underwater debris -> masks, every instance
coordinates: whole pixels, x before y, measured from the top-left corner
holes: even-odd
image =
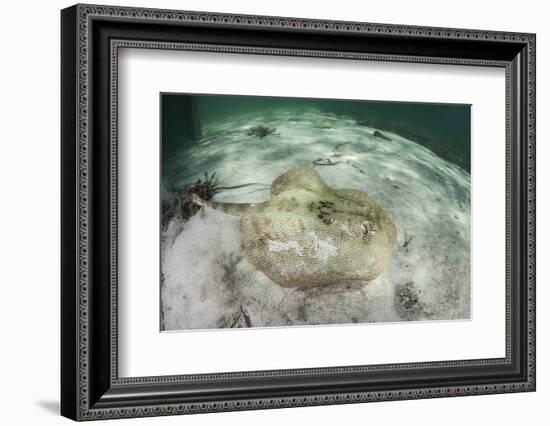
[[[414,315],[419,309],[418,302],[418,292],[416,289],[413,281],[409,281],[397,288],[395,293],[396,299],[396,306],[400,316],[404,319],[411,319]]]
[[[398,286],[395,291],[395,302],[396,308],[400,316],[404,320],[411,320],[418,319],[419,317],[424,311],[423,305],[420,301],[420,290],[417,289],[413,281],[410,281]]]
[[[242,315],[240,311],[238,311],[229,316],[223,316],[218,320],[216,324],[216,328],[235,328],[241,318]]]
[[[263,138],[269,135],[278,135],[278,133],[275,133],[276,129],[277,128],[274,128],[262,125],[258,125],[251,128],[247,131],[247,135],[250,136],[258,137],[259,138]]]
[[[384,140],[391,141],[391,138],[388,137],[378,130],[375,130],[373,134],[374,137]]]
[[[409,281],[400,287],[398,291],[399,302],[402,307],[408,310],[414,307],[414,305],[418,303],[418,292],[415,287],[413,281]]]
[[[205,197],[205,199],[211,199],[220,189],[218,185],[219,181],[215,171],[211,176],[205,170],[204,175],[204,180],[199,179],[192,185],[187,188],[187,192],[193,193],[201,197]]]
[[[253,325],[249,315],[247,311],[243,307],[240,303],[240,308],[235,312],[231,315],[220,318],[217,323],[217,328],[236,328],[253,327]]]
[[[333,161],[329,158],[320,158],[313,161],[314,166],[315,165],[322,166],[331,166],[336,165],[340,163],[340,161],[335,162]]]
[[[343,146],[351,144],[351,142],[345,142],[341,143],[338,143],[334,148],[334,152],[338,152],[340,148],[344,147]]]
[[[171,219],[175,217],[182,221],[186,221],[200,210],[201,206],[198,205],[192,200],[197,197],[205,201],[209,201],[219,192],[223,190],[228,190],[263,184],[257,183],[251,183],[233,186],[221,186],[216,172],[210,175],[205,171],[204,178],[200,178],[194,183],[177,192],[177,194],[172,204],[163,203],[162,208],[162,229],[166,230]]]
[[[187,220],[200,210],[200,206],[193,204],[191,195],[195,194],[199,196],[203,199],[210,200],[221,189],[218,185],[219,181],[215,171],[211,176],[205,171],[203,179],[199,178],[195,183],[179,191],[174,201],[171,205],[163,204],[162,209],[162,229],[166,229],[171,219],[175,217],[181,220]]]
[[[405,232],[404,235],[404,241],[400,248],[404,249],[408,254],[408,247],[414,238],[414,235],[410,236]]]
[[[247,327],[252,327],[252,323],[249,316],[247,312],[243,307],[241,303],[240,307],[240,311],[243,318]]]
[[[351,161],[348,161],[347,164],[349,164],[357,170],[362,174],[366,174],[366,172],[361,169],[357,164]]]

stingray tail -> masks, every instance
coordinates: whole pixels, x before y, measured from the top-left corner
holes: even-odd
[[[235,216],[242,216],[251,213],[255,213],[261,211],[262,205],[263,203],[256,204],[238,203],[225,203],[213,202],[204,200],[197,195],[191,192],[190,197],[191,201],[196,205],[203,207],[208,207],[227,214]]]

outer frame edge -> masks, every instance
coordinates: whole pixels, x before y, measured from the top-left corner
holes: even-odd
[[[80,380],[76,386],[78,397],[77,419],[88,420],[98,418],[133,417],[187,413],[269,408],[374,401],[396,399],[431,398],[429,397],[471,395],[485,393],[497,393],[535,390],[535,376],[525,382],[478,386],[462,389],[456,386],[444,390],[454,390],[453,395],[439,395],[439,389],[411,390],[380,392],[376,395],[356,394],[356,398],[343,394],[323,396],[321,401],[316,397],[285,398],[269,399],[265,407],[262,400],[246,401],[216,402],[197,406],[181,404],[134,408],[123,408],[100,410],[87,407],[86,383],[81,380],[86,378],[86,369],[82,362],[83,349],[81,338],[79,352],[81,369],[78,369]],[[327,30],[334,31],[347,30],[346,25],[354,26],[354,23],[316,20],[251,16],[193,12],[164,11],[153,9],[140,9],[78,5],[77,21],[86,21],[88,14],[97,14],[107,16],[131,10],[148,15],[148,19],[168,19],[175,14],[184,14],[195,19],[226,17],[236,20],[249,18],[253,21],[250,25],[262,25],[263,20],[270,19],[276,21],[283,27],[289,22],[291,26],[305,24],[305,28],[316,23],[331,25]],[[534,231],[534,136],[534,51],[535,35],[527,33],[503,33],[491,31],[430,28],[433,30],[449,30],[448,34],[436,35],[446,38],[462,37],[489,40],[493,37],[499,41],[505,40],[515,42],[526,43],[534,48],[528,52],[529,71],[533,71],[533,77],[529,79],[529,88],[528,101],[533,104],[528,109],[528,113],[533,113],[532,130],[529,130],[529,151],[532,156],[528,163],[529,175],[533,177],[533,184],[529,186],[529,191],[528,202],[533,208],[529,215]],[[372,24],[358,23],[357,31],[377,31],[389,34],[396,28],[408,28],[415,37],[430,37],[429,27],[406,27],[398,25]],[[80,164],[80,187],[86,184],[87,175],[82,176],[82,169],[86,173],[87,159],[85,155],[87,144],[85,128],[81,122],[79,135],[80,153],[78,157]],[[534,308],[534,235],[531,240],[533,247],[528,253],[530,274],[529,289],[532,300],[530,307]],[[81,302],[86,301],[87,281],[86,269],[80,264],[80,283],[84,285],[79,295]],[[87,328],[87,313],[85,308],[76,319],[80,325],[79,337]],[[87,38],[79,34],[78,41],[80,55],[88,49]],[[534,372],[534,336],[528,341],[530,352],[529,357],[533,364],[528,370]],[[80,85],[87,80],[86,60],[80,63]],[[79,243],[79,249],[86,248],[87,238],[85,225]],[[80,192],[80,203],[79,225],[83,224],[82,197],[87,195]],[[78,118],[82,119],[82,99]],[[86,93],[81,92],[79,98],[86,97]],[[235,22],[233,23],[246,25],[249,23]],[[532,329],[534,332],[534,314],[533,319]]]
[[[76,85],[77,32],[77,6],[72,6],[61,11],[61,115],[61,144],[60,148],[61,162],[61,279],[61,382],[60,409],[61,415],[75,420],[79,418],[77,396],[78,382],[77,365],[78,361],[77,346],[78,339],[77,324],[77,290],[76,273],[78,256],[75,238],[77,221],[76,212],[77,181],[76,176],[76,122],[77,118],[76,107]]]

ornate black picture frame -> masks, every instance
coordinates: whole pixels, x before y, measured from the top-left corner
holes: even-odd
[[[345,22],[83,5],[76,5],[61,12],[62,90],[61,151],[62,181],[61,386],[61,414],[75,420],[84,420],[256,409],[528,391],[535,391],[535,34]],[[419,363],[328,367],[311,369],[258,371],[196,375],[120,378],[118,374],[117,279],[117,57],[119,48],[179,49],[250,54],[464,65],[482,65],[506,69],[506,221],[506,307],[506,356],[502,358]]]

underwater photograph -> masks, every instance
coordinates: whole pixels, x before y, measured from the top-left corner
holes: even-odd
[[[470,159],[471,105],[404,102],[160,93],[161,177],[160,330],[167,331],[422,321],[471,320]]]

